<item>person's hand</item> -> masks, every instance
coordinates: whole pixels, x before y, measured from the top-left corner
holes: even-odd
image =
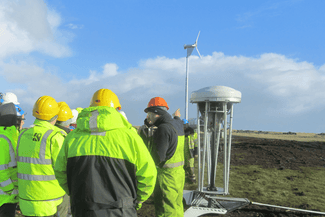
[[[178,108],[173,114],[173,116],[181,117],[180,110],[180,108]]]
[[[148,128],[152,126],[153,126],[153,125],[149,123],[148,119],[146,118],[144,121],[145,126],[149,127]]]

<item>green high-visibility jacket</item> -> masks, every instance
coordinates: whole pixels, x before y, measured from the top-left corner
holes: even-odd
[[[155,126],[158,126],[156,133],[160,134],[166,137],[166,144],[158,144],[168,146],[168,143],[176,142],[177,144],[176,149],[172,156],[165,162],[163,166],[157,168],[158,173],[157,178],[156,188],[154,192],[155,212],[157,217],[179,217],[184,216],[183,199],[183,192],[185,179],[184,164],[184,155],[185,149],[184,145],[185,141],[185,137],[183,127],[183,122],[178,118],[174,118],[174,120],[170,120],[169,116],[166,114],[160,118],[158,124]],[[177,136],[177,140],[169,139]],[[159,142],[157,139],[154,141]],[[165,127],[160,130],[161,127]]]
[[[65,192],[60,186],[55,176],[54,170],[53,168],[60,150],[62,146],[64,138],[61,132],[59,132],[57,127],[53,126],[48,122],[35,119],[34,126],[20,133],[18,140],[17,151],[18,180],[19,192],[19,201],[21,210],[24,215],[31,216],[47,216],[55,214],[57,211],[57,207],[61,202]]]
[[[5,127],[0,126],[0,131],[0,206],[7,203],[18,203],[18,193],[17,174],[16,151],[17,142],[18,136],[18,131],[15,126]]]
[[[192,135],[190,135],[192,140],[193,140],[194,145],[193,149],[195,147],[197,147],[198,143],[197,139],[198,137],[197,133],[196,132]]]
[[[79,115],[77,122],[77,128],[68,134],[65,140],[55,166],[55,174],[61,186],[70,196],[72,214],[75,216],[93,216],[93,213],[100,212],[111,213],[107,216],[122,216],[121,212],[126,216],[136,216],[136,212],[135,207],[137,202],[141,203],[148,199],[154,189],[157,173],[155,165],[144,143],[132,126],[116,109],[104,106],[84,108]]]
[[[184,164],[184,150],[185,136],[183,135],[178,135],[178,139],[177,146],[176,150],[174,154],[170,159],[166,161],[163,167],[164,168],[173,168],[181,166],[185,165]]]

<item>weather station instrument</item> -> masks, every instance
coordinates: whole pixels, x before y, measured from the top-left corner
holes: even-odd
[[[207,214],[225,214],[251,204],[276,208],[285,209],[289,211],[294,211],[305,212],[324,215],[325,213],[316,211],[300,209],[260,203],[252,202],[246,198],[240,198],[228,197],[229,193],[230,165],[233,120],[234,108],[234,104],[241,103],[241,92],[229,87],[223,86],[213,86],[200,89],[191,93],[190,102],[197,104],[197,116],[196,120],[198,148],[198,185],[197,189],[193,191],[189,190],[184,190],[183,194],[186,204],[191,206],[184,212],[184,217],[195,217]],[[217,181],[217,173],[221,174]],[[218,158],[223,158],[219,162]],[[218,183],[222,187],[217,187]]]
[[[241,198],[221,197],[229,194],[229,175],[230,167],[231,145],[232,132],[233,112],[233,105],[241,102],[241,92],[229,87],[223,86],[211,86],[192,92],[190,101],[197,104],[197,124],[198,158],[198,188],[194,191],[184,190],[185,203],[192,206],[183,214],[187,217],[192,217],[207,214],[225,214],[229,211],[237,209],[250,204],[249,200],[245,198]],[[223,186],[217,188],[216,183],[217,166],[221,148],[222,146],[223,162],[222,180]]]

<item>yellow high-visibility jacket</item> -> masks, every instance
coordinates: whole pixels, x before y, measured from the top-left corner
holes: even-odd
[[[88,213],[109,213],[109,216],[136,216],[136,203],[142,203],[147,200],[152,193],[156,182],[157,171],[154,163],[149,153],[142,140],[130,123],[114,108],[103,106],[85,108],[79,115],[77,122],[77,128],[68,134],[58,157],[55,167],[55,174],[59,182],[62,187],[70,197],[72,214],[79,217],[86,216],[96,216]]]
[[[57,206],[62,203],[62,198],[65,193],[56,179],[53,167],[54,167],[58,154],[62,146],[64,138],[62,134],[57,127],[53,126],[48,122],[35,119],[34,126],[24,131],[19,135],[17,149],[18,179],[20,208],[23,215],[32,216],[47,216],[55,214],[57,211]]]
[[[15,126],[5,127],[1,126],[0,129],[0,206],[7,203],[18,203],[18,193],[17,174],[16,151],[17,142],[18,136],[18,131]]]

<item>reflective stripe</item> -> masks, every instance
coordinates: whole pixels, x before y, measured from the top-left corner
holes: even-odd
[[[17,161],[21,162],[35,164],[49,165],[52,164],[52,160],[50,159],[45,159],[46,147],[47,140],[49,136],[53,131],[54,130],[48,130],[44,135],[41,141],[39,156],[39,158],[24,157],[18,156]],[[19,142],[20,144],[20,139],[22,135],[23,134],[21,134],[18,139],[17,152],[18,152]],[[16,154],[18,155],[18,153]]]
[[[16,189],[13,190],[11,194],[9,194],[0,189],[0,195],[18,195],[18,190]]]
[[[18,152],[19,148],[20,140],[22,136],[27,130],[24,131],[20,134],[18,138],[16,152],[17,150],[17,160],[18,158],[18,154],[19,156]]]
[[[98,132],[99,130],[97,124],[97,120],[99,113],[99,111],[97,110],[95,110],[91,112],[91,116],[89,122],[89,126],[91,133],[91,135],[104,136],[106,135],[106,132]]]
[[[40,159],[36,158],[24,157],[20,157],[19,155],[18,160],[20,162],[35,164],[41,164],[48,165],[52,164],[52,160],[50,159]]]
[[[14,189],[11,193],[12,194],[9,194],[6,192],[0,189],[0,195],[13,195],[18,194],[18,189]]]
[[[178,167],[184,165],[184,161],[181,161],[181,162],[166,164],[162,167],[164,168],[173,168]]]
[[[57,201],[62,199],[64,197],[60,197],[58,198],[46,200],[32,200],[35,201],[47,202],[50,201]],[[31,200],[20,198],[19,197],[20,200],[27,201],[31,201]]]
[[[104,136],[106,135],[106,132],[91,132],[91,135]]]
[[[66,137],[67,136],[67,132],[63,131],[59,131],[62,135],[62,136]]]
[[[9,178],[8,180],[1,182],[0,183],[0,187],[4,187],[12,183],[11,179]]]
[[[39,159],[46,161],[45,160],[46,147],[47,139],[49,136],[53,131],[54,130],[48,130],[44,135],[41,142],[40,150],[39,155]]]
[[[17,176],[19,179],[34,181],[47,181],[56,180],[55,175],[34,175],[26,174],[18,173]]]
[[[60,197],[58,198],[47,200],[41,200],[44,201],[56,201],[62,199],[64,197]]]
[[[89,127],[91,132],[98,132],[97,122],[97,118],[99,114],[99,111],[97,110],[95,110],[91,112],[91,116],[89,122]]]
[[[5,165],[0,165],[0,170],[4,170],[9,168],[9,164],[3,164]]]
[[[14,189],[11,194],[12,195],[18,195],[19,192],[18,189]]]
[[[12,167],[17,166],[17,163],[15,157],[15,153],[11,142],[9,138],[4,135],[0,135],[0,138],[2,138],[6,140],[8,142],[9,146],[9,152],[11,160],[8,164],[0,165],[0,170],[2,170]],[[3,168],[5,169],[2,169]]]

